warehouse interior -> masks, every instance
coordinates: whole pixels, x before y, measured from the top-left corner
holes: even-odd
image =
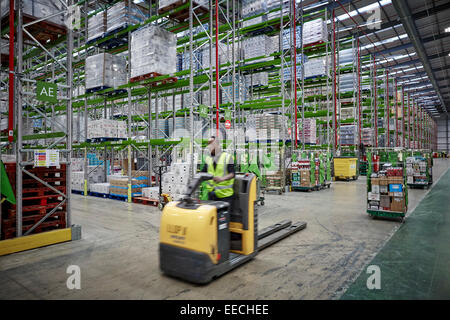
[[[450,0],[0,0],[0,123],[1,189],[0,234],[0,299],[46,299],[257,300],[417,300],[450,298],[450,225],[449,115],[450,107]],[[382,272],[371,288],[368,279],[373,272]],[[72,271],[78,276],[71,287]]]

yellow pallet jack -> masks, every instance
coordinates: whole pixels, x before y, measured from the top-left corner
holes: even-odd
[[[257,232],[258,216],[255,204],[257,196],[256,175],[249,173],[242,175],[236,175],[234,185],[234,198],[231,205],[227,202],[221,201],[200,201],[192,199],[192,195],[202,182],[213,178],[208,173],[199,173],[189,184],[186,192],[181,201],[169,202],[164,208],[161,219],[160,230],[160,243],[159,250],[160,268],[164,274],[195,283],[206,283],[254,258],[258,252],[306,227],[306,222],[299,222],[295,223],[285,220]]]

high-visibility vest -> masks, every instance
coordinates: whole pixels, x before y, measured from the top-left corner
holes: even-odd
[[[212,157],[208,156],[206,159],[207,169],[208,173],[216,177],[221,177],[225,176],[229,173],[227,168],[228,163],[232,163],[232,156],[224,152],[223,151],[218,160],[215,169],[214,166]],[[232,196],[234,192],[233,186],[234,182],[234,178],[227,180],[217,183],[212,180],[207,181],[208,192],[214,191],[216,196],[219,198],[223,198]]]

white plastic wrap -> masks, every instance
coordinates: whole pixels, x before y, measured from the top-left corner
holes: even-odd
[[[124,57],[107,53],[102,53],[88,57],[86,60],[85,70],[86,80],[86,89],[90,89],[100,87],[116,88],[121,85],[127,83],[126,59]]]
[[[169,74],[176,72],[176,35],[157,26],[149,25],[132,33],[131,42],[131,78],[152,73]]]

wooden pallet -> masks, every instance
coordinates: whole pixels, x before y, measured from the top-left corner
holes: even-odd
[[[166,13],[175,9],[178,7],[179,7],[187,2],[187,0],[179,0],[165,7],[158,9],[158,14],[160,15]]]
[[[146,205],[154,206],[158,206],[159,202],[159,200],[147,198],[145,197],[133,197],[133,202],[136,203]]]
[[[44,217],[46,215],[32,215],[28,216],[23,216],[22,219],[22,223],[24,227],[26,227],[30,225],[34,225]],[[58,221],[62,224],[65,220],[66,211],[57,211],[47,218],[44,222],[53,222]],[[13,218],[7,219],[3,219],[2,222],[2,230],[6,230],[10,228],[15,228],[17,219],[14,216]]]
[[[62,204],[63,205],[58,206],[60,202],[57,202],[44,205],[30,205],[22,207],[22,216],[25,217],[25,216],[40,215],[44,216],[51,211],[56,207],[58,207],[57,212],[61,212],[66,210],[66,203]],[[2,207],[2,219],[11,219],[17,215],[16,205],[12,205],[3,209]]]
[[[312,43],[304,45],[304,49],[311,49],[315,46],[317,45],[324,44],[324,41],[320,40],[322,41],[319,41]]]
[[[53,22],[47,20],[43,20],[26,27],[26,30],[37,40],[43,45],[47,44],[47,40],[53,41],[57,40],[59,37],[67,34],[67,30],[66,26],[57,24]],[[41,18],[39,18],[23,13],[23,23],[24,25],[35,21]],[[9,14],[3,17],[1,23],[2,29],[9,26]],[[31,40],[28,35],[24,33],[24,39]]]
[[[171,83],[175,83],[178,79],[175,77],[169,77],[160,80],[156,80],[148,83],[142,84],[146,86],[154,87]],[[131,78],[129,82],[137,82],[152,79],[158,77],[163,76],[162,74],[154,72],[152,72],[147,74]]]
[[[49,222],[44,222],[42,223],[31,232],[31,234],[35,234],[53,230],[62,229],[66,228],[66,222],[55,221],[51,221]],[[10,239],[16,237],[16,228],[8,228],[10,229],[2,230],[1,240],[2,239]],[[30,225],[28,226],[24,226],[22,229],[22,234],[24,234],[34,225]]]
[[[186,8],[181,10],[173,13],[169,13],[168,17],[178,22],[183,22],[187,19],[189,18],[189,7]],[[161,14],[169,12],[179,7],[187,2],[186,0],[180,0],[164,8],[159,9],[157,14]],[[200,15],[205,14],[209,12],[208,9],[202,6],[198,6],[197,2],[193,1],[193,6],[195,14]],[[224,19],[219,19],[222,20]]]

